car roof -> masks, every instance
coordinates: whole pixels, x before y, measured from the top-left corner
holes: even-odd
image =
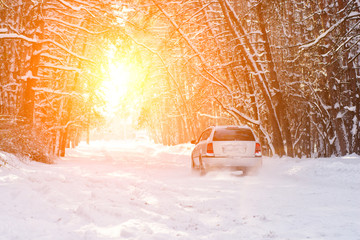
[[[238,128],[247,129],[251,129],[251,128],[247,126],[235,125],[222,125],[220,126],[214,126],[215,129],[219,129],[234,128]]]

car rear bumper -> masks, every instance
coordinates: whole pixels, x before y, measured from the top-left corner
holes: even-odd
[[[240,167],[238,168],[245,167],[261,167],[262,163],[262,157],[216,157],[202,156],[203,164],[204,164],[206,168],[217,168],[228,167],[233,168]]]

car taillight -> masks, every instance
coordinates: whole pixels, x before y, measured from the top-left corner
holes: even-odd
[[[212,143],[208,143],[207,146],[207,153],[213,154],[214,152],[213,148],[213,144]]]
[[[257,157],[261,157],[262,155],[261,151],[261,147],[260,143],[256,143],[255,150],[255,156]]]

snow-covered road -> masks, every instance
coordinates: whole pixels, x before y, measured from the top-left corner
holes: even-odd
[[[289,239],[360,240],[360,156],[326,159],[313,159],[265,158],[263,168],[257,176],[244,176],[227,172],[212,172],[202,177],[191,171],[189,161],[190,145],[168,147],[141,142],[93,142],[90,146],[84,144],[68,153],[67,157],[56,161],[54,165],[19,162],[0,152],[0,158],[7,159],[9,163],[0,168],[0,239],[57,239],[61,240],[96,239],[190,239],[260,239]]]

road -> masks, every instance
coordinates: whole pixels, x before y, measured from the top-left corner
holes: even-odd
[[[82,144],[76,149],[70,150],[65,158],[57,160],[55,164],[25,163],[13,161],[5,167],[0,168],[1,213],[0,220],[0,239],[167,239],[314,239],[339,240],[360,239],[360,193],[360,158],[356,156],[316,160],[312,159],[264,158],[264,167],[257,175],[250,176],[224,171],[209,172],[205,177],[190,170],[190,145],[167,147],[143,142],[123,141],[121,142],[94,142],[90,145]]]

